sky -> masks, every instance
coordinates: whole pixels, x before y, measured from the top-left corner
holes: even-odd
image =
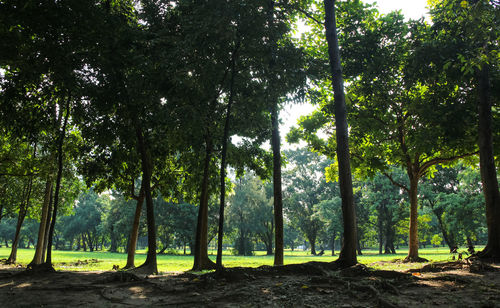
[[[401,10],[404,16],[409,19],[418,19],[425,15],[426,13],[427,0],[380,0],[376,1],[372,0],[363,0],[367,3],[372,3],[376,2],[378,9],[381,14],[386,14],[392,11]],[[296,125],[296,123],[300,116],[310,114],[315,108],[309,104],[305,104],[295,105],[290,104],[282,110],[280,116],[283,122],[280,129],[282,138],[284,138],[292,126]],[[286,142],[282,144],[287,148]]]

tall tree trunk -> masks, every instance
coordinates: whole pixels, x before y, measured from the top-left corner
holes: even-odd
[[[342,207],[344,230],[344,240],[338,261],[338,264],[342,266],[351,266],[357,263],[356,250],[357,237],[356,216],[354,201],[350,163],[350,157],[348,139],[348,127],[344,88],[336,24],[335,13],[335,0],[324,0],[325,14],[325,27],[332,78],[332,84],[334,92],[335,118],[336,127],[337,153],[337,158],[339,169],[339,183],[342,202]]]
[[[43,255],[45,243],[45,235],[47,223],[49,212],[50,202],[53,182],[51,178],[49,177],[46,182],[44,197],[42,208],[42,213],[39,227],[37,244],[36,245],[35,254],[33,259],[28,268],[33,268],[33,266],[43,264]]]
[[[488,231],[488,241],[486,247],[478,255],[482,258],[492,259],[497,263],[500,259],[500,195],[496,169],[494,159],[492,129],[492,108],[490,96],[490,86],[489,67],[485,64],[483,68],[478,72],[479,76],[479,95],[478,106],[479,122],[478,131],[479,135],[478,140],[479,145],[481,177],[486,208],[486,216]]]
[[[225,201],[226,189],[225,185],[226,175],[226,162],[228,142],[230,127],[231,112],[234,96],[234,90],[236,58],[236,54],[239,48],[240,43],[238,40],[232,54],[231,59],[231,68],[230,91],[226,112],[226,116],[222,143],[222,147],[220,171],[220,198],[219,217],[218,234],[217,249],[216,266],[218,270],[222,269],[222,250],[224,230],[223,231],[224,223],[224,215]]]
[[[142,173],[142,186],[143,184],[146,203],[146,209],[148,237],[148,250],[146,259],[144,263],[136,269],[139,272],[147,274],[157,274],[158,272],[157,266],[156,243],[156,232],[153,201],[152,196],[151,186],[152,172],[153,168],[150,153],[141,127],[138,119],[135,120],[137,143],[138,150],[141,157]]]
[[[274,206],[275,243],[275,252],[274,265],[283,265],[284,259],[284,249],[283,226],[283,211],[282,188],[281,163],[280,138],[279,129],[279,117],[277,104],[272,105],[272,113],[271,117],[272,123],[272,140],[273,162],[273,184]]]
[[[130,269],[135,267],[135,255],[138,237],[139,231],[140,219],[143,205],[144,201],[144,189],[141,181],[141,186],[140,190],[139,195],[136,200],[137,201],[135,213],[131,231],[130,233],[128,246],[127,249],[127,261],[125,269]]]
[[[53,207],[53,201],[54,189],[53,184],[50,195],[49,204],[47,215],[47,221],[45,227],[45,236],[43,244],[42,259],[42,263],[44,263],[45,265],[46,253],[48,244],[49,232],[51,224],[51,218]]]
[[[272,130],[271,143],[273,155],[273,180],[274,214],[275,236],[275,248],[274,265],[276,266],[284,264],[284,249],[283,226],[283,211],[282,188],[281,163],[280,138],[279,129],[279,123],[278,100],[272,92],[274,88],[274,74],[273,70],[275,65],[275,54],[277,46],[276,39],[272,33],[274,26],[274,8],[275,4],[274,0],[268,0],[268,26],[270,30],[270,60],[269,67],[270,81],[268,87],[268,95],[271,105],[271,120]]]
[[[53,201],[53,210],[51,222],[49,232],[47,247],[47,251],[45,264],[49,270],[53,270],[52,263],[52,247],[54,234],[58,208],[60,188],[61,184],[63,168],[63,161],[64,157],[63,148],[64,139],[65,137],[67,124],[70,112],[70,98],[68,97],[67,99],[63,124],[60,134],[58,138],[57,153],[57,162],[58,164],[56,182],[55,193]]]
[[[197,271],[215,268],[215,264],[208,257],[208,200],[209,194],[208,190],[209,172],[210,163],[212,151],[212,145],[210,133],[207,129],[205,141],[206,150],[205,148],[204,170],[201,188],[200,203],[197,222],[196,236],[195,240],[194,259],[193,270]]]
[[[21,228],[27,214],[31,192],[32,186],[32,177],[31,175],[26,186],[25,191],[23,194],[23,199],[21,202],[19,210],[18,218],[16,226],[15,236],[12,243],[11,248],[11,252],[7,260],[6,259],[6,264],[12,264],[16,263],[17,257],[17,250],[20,238],[20,234]]]
[[[410,200],[410,216],[409,235],[409,239],[408,243],[409,249],[408,255],[404,261],[407,262],[424,262],[428,260],[419,257],[418,248],[419,250],[418,229],[418,182],[419,180],[418,173],[414,167],[410,166],[408,168],[408,174],[410,182],[409,196]]]

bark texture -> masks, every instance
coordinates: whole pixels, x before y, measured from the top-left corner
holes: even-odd
[[[339,181],[342,204],[342,208],[344,227],[344,240],[338,262],[344,266],[351,266],[357,263],[356,250],[357,236],[356,217],[352,184],[348,138],[347,111],[346,113],[344,86],[343,81],[339,48],[335,15],[335,0],[324,0],[325,14],[325,26],[332,79],[332,84],[334,92],[334,101],[336,130],[337,150],[337,159],[339,167]]]
[[[46,258],[45,263],[48,268],[52,268],[52,247],[58,208],[60,190],[62,177],[64,156],[63,147],[66,131],[67,124],[70,112],[70,98],[68,98],[66,105],[66,112],[64,116],[64,120],[60,134],[58,138],[57,159],[57,173],[55,191],[53,202],[53,209],[51,221],[49,231],[46,252]]]
[[[30,177],[25,187],[23,194],[23,199],[20,205],[16,227],[15,235],[11,247],[11,252],[7,260],[6,259],[6,264],[15,264],[17,259],[17,250],[19,242],[21,229],[24,221],[27,214],[32,187],[32,177]]]
[[[130,235],[129,240],[127,252],[127,261],[125,269],[130,269],[135,267],[135,255],[138,237],[139,231],[140,219],[145,196],[143,187],[141,182],[141,188],[139,194],[136,199],[137,203],[134,218]]]
[[[478,103],[479,125],[478,129],[479,135],[478,141],[479,145],[481,178],[483,187],[483,192],[485,199],[487,224],[488,230],[488,242],[484,250],[478,254],[481,258],[492,259],[495,261],[500,261],[500,195],[494,159],[492,128],[492,107],[490,97],[490,85],[489,70],[487,64],[478,72],[479,82],[479,98]]]
[[[139,123],[138,119],[136,119],[135,124],[138,150],[141,158],[142,172],[142,183],[144,190],[146,205],[146,209],[148,237],[148,250],[146,259],[144,263],[136,269],[138,272],[146,274],[158,274],[157,266],[156,243],[156,232],[153,201],[151,185],[152,173],[153,168],[148,146],[144,136],[142,128]]]
[[[194,259],[193,270],[196,271],[211,269],[215,269],[215,263],[208,258],[208,199],[209,195],[208,191],[209,171],[210,163],[212,152],[212,144],[209,132],[206,133],[205,142],[206,147],[205,151],[204,170],[201,188],[200,203],[198,215],[196,234],[195,242]]]
[[[53,182],[50,176],[47,180],[45,189],[43,205],[42,206],[42,212],[41,219],[39,227],[38,238],[35,250],[35,254],[33,259],[31,263],[33,265],[37,265],[42,264],[43,260],[43,256],[45,243],[45,237],[46,227],[48,219],[50,202],[51,195]]]
[[[231,117],[231,110],[234,98],[234,88],[236,69],[236,56],[240,43],[238,40],[232,54],[231,59],[231,68],[230,91],[227,108],[226,109],[226,117],[224,125],[224,131],[223,135],[220,172],[220,196],[219,219],[218,231],[217,252],[216,263],[217,269],[222,269],[222,257],[224,229],[224,212],[225,204],[226,186],[225,186],[227,162],[226,161]]]
[[[278,111],[278,107],[275,103],[272,108],[272,140],[273,162],[273,183],[274,205],[274,214],[275,236],[275,252],[274,265],[283,265],[284,259],[283,250],[284,252],[283,223],[283,210],[282,189],[281,160],[280,141]]]
[[[273,179],[274,215],[275,237],[275,246],[274,265],[276,266],[284,264],[284,248],[283,225],[283,212],[282,189],[281,162],[280,140],[279,127],[279,122],[278,101],[274,94],[272,93],[274,84],[274,76],[273,69],[275,65],[275,49],[277,48],[276,39],[270,31],[270,59],[269,68],[270,80],[268,88],[268,96],[270,100],[271,108],[271,120],[272,130],[271,143],[273,155]],[[272,32],[274,28],[275,0],[268,0],[268,24]]]

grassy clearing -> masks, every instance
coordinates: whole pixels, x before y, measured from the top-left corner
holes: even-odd
[[[114,264],[124,267],[127,255],[123,253],[97,252],[65,251],[53,251],[53,260],[56,269],[61,270],[84,271],[94,271],[111,270]],[[396,255],[379,255],[376,250],[363,250],[363,255],[358,257],[359,262],[378,269],[399,270],[403,270],[419,266],[414,264],[405,264],[398,262],[389,262],[398,259],[404,259],[407,254],[407,249],[399,249]],[[265,252],[257,251],[254,256],[235,256],[227,254],[223,258],[223,262],[226,267],[234,267],[238,266],[253,267],[273,264],[273,256],[266,256]],[[193,257],[188,255],[158,255],[158,268],[160,272],[177,272],[190,270],[193,263]],[[320,261],[329,262],[337,259],[339,255],[331,256],[331,251],[325,251],[325,255],[321,256],[311,256],[308,251],[293,251],[287,250],[285,253],[285,264],[301,263],[312,261]],[[447,248],[423,248],[419,250],[421,256],[433,262],[451,260],[452,256]],[[34,249],[18,249],[18,263],[25,266],[32,260],[34,253]],[[145,251],[138,251],[136,258],[136,265],[140,265],[146,258]],[[10,253],[10,248],[0,247],[0,259],[7,259]],[[211,251],[211,257],[215,262],[215,252]]]

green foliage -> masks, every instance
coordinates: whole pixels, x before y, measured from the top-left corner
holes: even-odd
[[[287,170],[283,173],[284,191],[284,207],[285,213],[294,228],[301,231],[303,237],[308,240],[313,254],[315,253],[315,245],[318,238],[325,229],[325,225],[333,231],[333,225],[339,221],[339,199],[337,190],[333,183],[327,183],[324,175],[325,169],[331,162],[318,154],[303,148],[284,152],[288,160]],[[340,227],[337,223],[336,228]],[[332,210],[332,207],[337,209]]]
[[[235,253],[239,255],[253,255],[254,245],[259,241],[264,244],[268,253],[272,253],[273,235],[273,215],[272,198],[266,194],[266,190],[261,180],[253,175],[249,174],[242,178],[238,179],[234,190],[234,194],[230,195],[227,211],[227,229],[231,230]]]
[[[432,245],[437,246],[439,246],[441,243],[443,239],[437,234],[435,234],[434,236],[433,234],[431,241],[430,241]]]

